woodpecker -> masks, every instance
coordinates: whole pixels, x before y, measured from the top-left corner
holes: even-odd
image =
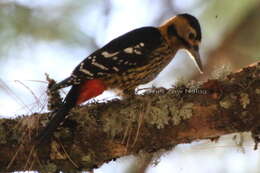
[[[101,94],[106,90],[118,90],[127,95],[131,94],[138,85],[147,83],[155,78],[169,63],[174,57],[177,51],[184,48],[190,55],[199,71],[202,73],[202,64],[200,59],[199,48],[201,40],[201,29],[198,20],[193,16],[189,14],[180,14],[171,18],[158,27],[142,27],[131,31],[111,41],[103,47],[97,50],[86,58],[77,66],[69,77],[51,87],[51,91],[55,91],[70,86],[71,88],[58,110],[52,113],[53,117],[37,138],[41,142],[48,138],[67,117],[72,108],[84,102]]]

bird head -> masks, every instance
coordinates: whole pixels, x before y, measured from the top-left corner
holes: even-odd
[[[176,16],[171,18],[164,23],[159,27],[159,29],[164,36],[169,45],[175,50],[181,49],[185,49],[188,53],[194,62],[200,73],[203,73],[203,69],[200,57],[199,50],[199,46],[201,42],[201,30],[200,25],[198,21],[194,16],[187,14],[180,14]]]

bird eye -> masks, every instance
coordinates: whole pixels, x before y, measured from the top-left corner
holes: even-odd
[[[193,33],[189,33],[188,37],[190,40],[194,40],[195,38],[195,34]]]

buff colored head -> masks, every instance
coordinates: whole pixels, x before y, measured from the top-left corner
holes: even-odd
[[[201,30],[199,22],[194,16],[187,14],[180,14],[176,16],[171,18],[164,23],[159,27],[159,29],[166,40],[170,46],[174,49],[183,49],[187,50],[190,56],[194,61],[200,73],[203,73],[203,69],[200,57],[199,50],[199,46],[201,42]]]

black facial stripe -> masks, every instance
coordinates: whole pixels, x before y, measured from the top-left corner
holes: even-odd
[[[194,47],[193,45],[193,49],[197,51],[199,50],[199,48],[196,44]]]
[[[177,32],[176,28],[173,24],[169,26],[167,30],[167,34],[172,37],[174,36],[178,38],[177,39],[181,41],[185,46],[185,47],[190,48],[191,47],[189,43],[177,33]]]
[[[177,35],[177,31],[174,25],[173,24],[171,25],[167,28],[167,34],[170,36],[176,36]]]
[[[189,43],[183,38],[177,34],[178,35],[176,35],[179,40],[184,44],[186,48],[190,48],[191,47]]]

